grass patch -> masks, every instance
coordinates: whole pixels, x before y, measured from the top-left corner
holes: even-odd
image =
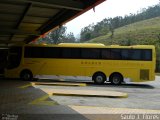
[[[114,36],[112,39],[110,38],[111,34],[109,34],[95,38],[91,40],[90,40],[86,42],[93,43],[102,43],[106,45],[115,44],[126,45],[128,41],[131,44],[149,44],[156,45],[158,41],[159,44],[160,42],[158,38],[159,33],[160,35],[160,17],[155,17],[157,18],[154,18],[138,22],[128,25],[121,27],[117,29],[115,29]]]

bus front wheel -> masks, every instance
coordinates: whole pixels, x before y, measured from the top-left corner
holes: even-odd
[[[31,71],[27,70],[23,70],[20,75],[20,78],[23,80],[28,81],[33,79],[33,75]]]
[[[109,81],[113,84],[116,85],[120,85],[123,80],[123,76],[119,73],[114,73],[109,77]]]
[[[104,73],[100,72],[96,73],[92,76],[94,77],[92,78],[95,84],[102,84],[106,81],[106,77]]]

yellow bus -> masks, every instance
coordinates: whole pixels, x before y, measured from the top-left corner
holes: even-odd
[[[5,76],[11,78],[20,78],[26,80],[30,80],[33,78],[49,76],[48,77],[52,76],[58,78],[78,79],[89,80],[93,80],[97,84],[102,84],[106,81],[110,82],[113,84],[120,84],[123,82],[138,82],[151,81],[155,80],[155,70],[156,58],[155,47],[152,45],[142,45],[126,46],[122,46],[116,45],[106,46],[102,44],[84,43],[63,43],[56,45],[33,45],[13,46],[9,48],[8,64],[7,68],[5,72]]]

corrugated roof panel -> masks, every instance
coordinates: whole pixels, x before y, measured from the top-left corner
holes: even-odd
[[[0,25],[1,29],[5,27],[8,27],[13,28],[15,26],[15,22],[4,21],[0,21]]]
[[[80,15],[99,4],[106,0],[0,0],[0,44],[4,44],[8,43],[8,44],[16,42],[25,42],[23,43],[29,42],[35,39],[40,36],[40,35],[45,33],[52,29],[62,25],[72,19]],[[18,36],[17,38],[17,35],[25,35],[23,36]]]
[[[0,21],[11,21],[16,22],[18,20],[19,16],[20,15],[10,14],[0,13]]]
[[[44,18],[45,17],[37,17],[29,16],[25,16],[24,20],[23,21],[23,22],[30,23],[44,23],[48,21],[50,19],[48,17]]]
[[[30,8],[30,9],[27,15],[32,16],[46,17],[51,17],[58,13],[59,11],[59,9],[50,9],[38,7],[34,7]]]
[[[0,6],[0,13],[6,13],[19,14],[23,13],[23,12],[25,8],[25,6],[15,5],[11,4],[7,4],[1,3]]]

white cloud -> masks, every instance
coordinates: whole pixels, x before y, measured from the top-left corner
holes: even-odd
[[[135,13],[143,8],[148,8],[146,7],[151,6],[157,4],[159,2],[160,2],[159,0],[108,0],[99,5],[95,8],[95,12],[92,10],[89,11],[78,17],[71,21],[66,24],[68,33],[69,32],[73,32],[75,35],[79,34],[81,29],[86,26],[90,24],[98,22],[104,19],[105,18],[119,16],[123,16],[127,15],[131,13]]]

